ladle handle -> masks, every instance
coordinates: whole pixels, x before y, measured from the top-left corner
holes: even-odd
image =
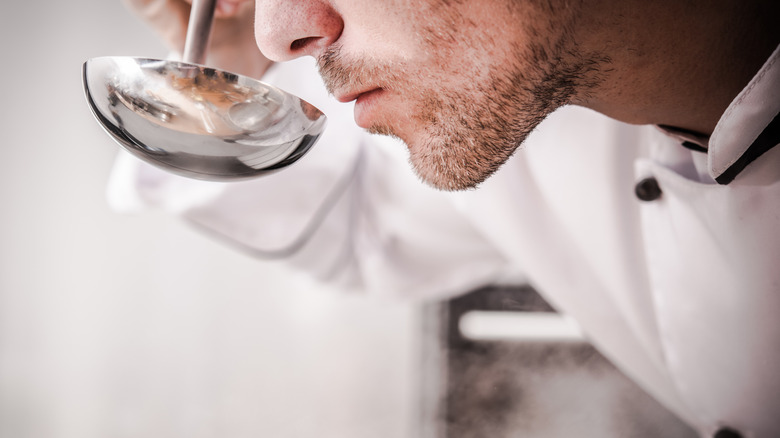
[[[200,64],[204,64],[209,38],[214,16],[217,0],[193,0],[188,25],[183,56],[183,61],[189,63]]]

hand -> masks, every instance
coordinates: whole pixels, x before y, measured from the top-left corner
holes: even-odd
[[[256,46],[253,24],[254,20],[254,0],[218,0],[206,62],[208,66],[260,79],[272,62],[264,57]],[[123,0],[127,7],[141,17],[161,38],[168,48],[179,53],[183,51],[192,0]]]

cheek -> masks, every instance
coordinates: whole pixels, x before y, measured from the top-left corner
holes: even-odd
[[[361,0],[352,5],[344,6],[340,11],[344,19],[344,26],[339,43],[349,55],[379,62],[403,62],[418,61],[427,57],[429,52],[424,46],[415,19],[409,9],[419,8],[412,4],[404,4],[399,5],[384,1],[369,1]]]

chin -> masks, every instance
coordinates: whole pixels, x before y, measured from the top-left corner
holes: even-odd
[[[500,166],[506,160],[496,160],[495,156],[490,160],[481,160],[475,157],[475,154],[467,152],[460,154],[456,151],[470,151],[470,149],[460,144],[446,143],[440,143],[433,147],[430,140],[426,146],[409,145],[410,156],[409,161],[415,173],[424,183],[439,190],[448,191],[461,191],[473,189],[490,177]]]

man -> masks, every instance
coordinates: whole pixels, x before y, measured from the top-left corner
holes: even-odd
[[[776,22],[777,2],[719,2],[562,1],[429,1],[327,2],[258,1],[256,28],[257,43],[264,54],[278,62],[305,55],[315,57],[330,92],[340,101],[356,100],[355,119],[363,128],[398,136],[409,146],[412,163],[425,181],[444,189],[461,189],[475,186],[502,164],[540,121],[557,108],[567,104],[585,106],[625,122],[671,126],[707,135],[711,134],[721,114],[774,50],[780,37]]]
[[[780,52],[780,4],[773,0],[735,1],[491,0],[473,1],[257,0],[254,37],[262,53],[276,62],[312,56],[330,93],[340,102],[354,102],[354,120],[364,129],[402,139],[416,174],[430,185],[449,192],[479,186],[479,190],[452,194],[428,191],[406,178],[380,140],[351,134],[343,120],[330,128],[347,137],[318,144],[339,156],[341,171],[328,172],[323,158],[279,174],[279,178],[308,175],[310,187],[325,187],[319,196],[300,188],[313,206],[300,213],[278,200],[278,220],[237,200],[269,195],[262,185],[287,186],[270,180],[213,192],[178,210],[195,222],[252,248],[286,247],[277,253],[322,277],[339,277],[369,290],[446,296],[499,278],[520,268],[554,306],[576,318],[595,345],[636,381],[705,436],[780,436],[780,327],[775,314],[780,307],[780,147]],[[258,218],[299,223],[285,246],[258,236]],[[154,200],[161,187],[139,187],[148,204],[170,204],[184,190],[178,181],[158,184],[178,189]],[[232,67],[229,50],[246,45],[219,42],[214,61]],[[253,75],[269,66],[264,57],[241,57],[255,69]],[[248,5],[222,1],[223,15],[230,16]],[[313,254],[328,252],[339,262],[323,266]],[[615,122],[571,105],[590,109],[633,126]],[[267,78],[284,81],[272,68]],[[333,199],[326,209],[318,199]]]

